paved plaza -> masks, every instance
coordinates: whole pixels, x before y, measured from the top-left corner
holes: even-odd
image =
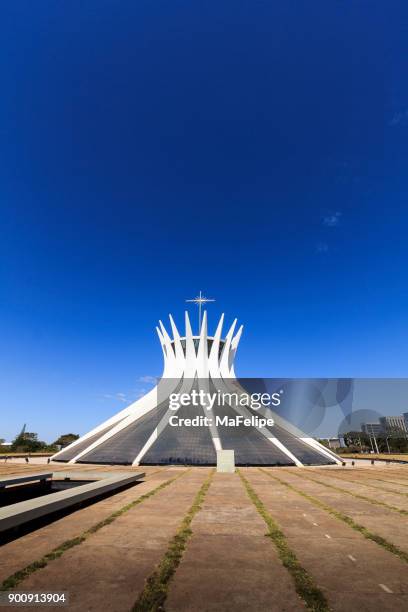
[[[113,611],[163,609],[173,612],[183,611],[264,610],[289,611],[309,609],[344,611],[357,609],[370,611],[408,609],[408,466],[394,464],[366,465],[345,468],[240,468],[235,474],[218,474],[212,468],[142,467],[146,475],[144,481],[90,505],[78,509],[2,545],[0,559],[0,578],[3,589],[22,591],[66,591],[69,595],[69,611]],[[38,471],[38,464],[0,463],[1,476]],[[71,471],[127,471],[131,468],[77,465]],[[51,464],[52,471],[67,471],[68,466]]]

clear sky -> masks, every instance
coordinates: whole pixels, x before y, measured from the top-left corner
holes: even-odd
[[[209,307],[210,330],[222,311],[230,322],[236,315],[245,326],[235,369],[240,376],[408,376],[407,208],[408,116],[408,7],[406,2],[316,0],[260,2],[253,1],[65,0],[3,0],[0,11],[0,413],[0,437],[12,438],[24,424],[48,441],[65,432],[83,433],[150,387],[150,377],[161,374],[162,357],[154,326],[171,311],[180,325],[186,300],[201,291],[218,301]]]

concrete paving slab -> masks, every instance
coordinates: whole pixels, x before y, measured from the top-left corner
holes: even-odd
[[[372,599],[367,597],[365,593],[356,593],[348,592],[342,594],[337,603],[336,608],[336,612],[348,612],[356,610],[360,612],[391,612],[402,611],[408,609],[408,600],[406,595],[387,594],[383,592],[377,593],[375,603],[373,603]]]
[[[253,570],[245,564],[240,569],[238,577],[226,571],[220,573],[220,569],[205,568],[201,570],[199,582],[189,570],[179,575],[166,602],[166,612],[236,612],[240,610],[258,612],[263,609],[272,612],[295,612],[304,611],[305,607],[299,598],[291,592],[291,586],[282,584],[280,573],[277,569],[277,560],[271,561],[265,551],[265,563],[270,563],[267,579],[265,571]],[[194,552],[198,554],[200,552],[193,547]],[[263,554],[262,543],[259,550]]]
[[[171,585],[165,607],[168,612],[178,612],[246,610],[296,611],[306,609],[297,595],[291,577],[281,563],[271,540],[265,536],[267,529],[265,523],[248,497],[237,474],[215,474],[201,511],[197,514],[192,524],[193,535]]]

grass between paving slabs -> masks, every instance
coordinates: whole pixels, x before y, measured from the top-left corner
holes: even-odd
[[[306,475],[293,472],[294,475],[322,485],[326,487],[342,493],[345,493],[354,497],[361,500],[366,501],[374,505],[380,506],[385,508],[399,513],[404,516],[408,516],[408,511],[375,499],[349,491],[346,489],[332,485],[320,480],[311,477]]]
[[[103,520],[92,526],[81,534],[71,539],[67,540],[39,559],[19,570],[4,580],[0,586],[0,591],[6,591],[14,588],[17,586],[30,575],[36,571],[45,567],[51,562],[59,558],[68,550],[80,544],[102,528],[112,523],[119,517],[165,488],[190,470],[186,470],[175,477],[168,480],[162,483],[147,493],[142,495],[138,498],[112,513]]]
[[[408,487],[408,483],[403,483],[399,481],[391,480],[391,481],[378,478],[374,478],[374,480],[388,484],[392,484],[405,487]]]
[[[338,476],[339,479],[347,483],[347,482],[355,485],[368,487],[369,488],[373,488],[377,490],[384,492],[388,492],[397,495],[408,497],[408,493],[394,490],[389,488],[377,485],[366,483],[356,480],[346,478]],[[336,478],[335,476],[327,475],[325,474],[326,477],[331,478]],[[393,483],[388,482],[388,485]],[[379,481],[382,482],[386,482],[388,481]]]
[[[249,497],[264,520],[269,530],[267,536],[270,537],[277,549],[279,557],[283,565],[288,571],[293,579],[296,591],[305,603],[308,609],[318,612],[329,611],[330,609],[325,596],[315,583],[312,578],[299,562],[294,552],[289,546],[286,538],[284,534],[264,505],[248,481],[243,475],[240,470],[237,470],[243,484]]]
[[[347,515],[333,508],[324,502],[308,494],[287,482],[261,468],[258,469],[270,477],[294,492],[300,495],[317,507],[325,511],[334,517],[345,523],[353,529],[360,533],[366,538],[374,542],[398,557],[408,563],[408,553],[390,542],[384,538],[372,532],[362,525],[358,523],[353,519]]]
[[[194,517],[200,510],[215,471],[214,468],[201,487],[196,495],[192,505],[182,522],[175,536],[170,540],[168,548],[157,568],[147,580],[144,588],[132,609],[132,612],[153,612],[163,609],[163,605],[166,599],[169,584],[180,563],[187,545],[188,541],[192,535],[191,524]]]

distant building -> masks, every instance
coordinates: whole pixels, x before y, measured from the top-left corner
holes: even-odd
[[[328,440],[329,448],[334,449],[343,448],[346,446],[344,440],[344,438],[329,438]]]
[[[399,415],[397,416],[388,416],[380,417],[379,421],[381,425],[382,430],[382,434],[386,434],[395,435],[401,434],[405,435],[408,433],[408,429],[406,421],[403,415]]]
[[[403,412],[403,416],[405,421],[405,425],[408,431],[408,412],[404,413]]]
[[[362,432],[367,435],[372,436],[378,437],[382,435],[383,434],[383,430],[382,425],[378,422],[374,422],[370,423],[362,423],[361,428]]]
[[[327,446],[331,449],[345,448],[346,446],[345,442],[343,437],[338,437],[334,438],[323,438],[322,440],[327,443]]]

